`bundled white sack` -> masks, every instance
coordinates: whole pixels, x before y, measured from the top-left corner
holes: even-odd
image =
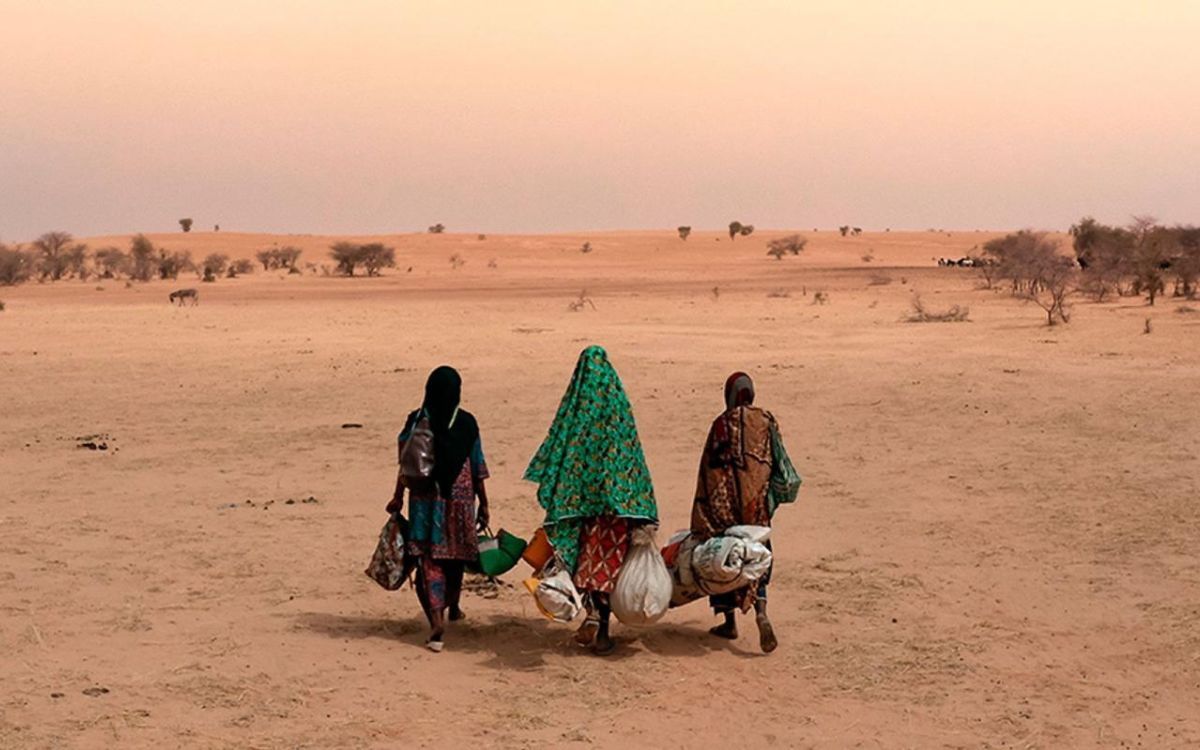
[[[648,626],[660,619],[670,606],[673,586],[672,577],[656,545],[655,538],[656,527],[651,524],[633,528],[630,547],[621,568],[610,598],[612,611],[623,624],[634,626]]]
[[[541,580],[531,579],[525,584],[531,589],[539,610],[548,618],[558,622],[571,623],[583,608],[582,598],[574,584],[571,575],[552,561],[547,567]]]
[[[678,552],[670,569],[673,585],[671,606],[680,606],[701,597],[733,591],[756,582],[768,572],[772,562],[771,551],[763,544],[770,538],[770,528],[759,526],[743,525],[729,528],[724,535],[700,543],[691,536],[680,539],[678,534],[671,539],[679,542]]]

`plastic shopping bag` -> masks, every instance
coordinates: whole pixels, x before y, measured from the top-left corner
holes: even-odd
[[[633,529],[630,548],[618,575],[610,600],[613,612],[622,623],[633,626],[644,626],[651,625],[662,617],[670,606],[673,586],[671,575],[655,543],[654,533],[657,527],[652,525],[643,525]]]

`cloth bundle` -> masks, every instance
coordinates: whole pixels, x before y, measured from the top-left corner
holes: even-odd
[[[764,545],[771,535],[768,527],[744,525],[732,527],[719,536],[700,542],[687,531],[677,532],[663,552],[672,580],[671,606],[676,607],[706,596],[732,592],[756,582],[769,571],[772,563],[772,552]]]
[[[584,606],[582,598],[574,584],[570,573],[559,564],[557,560],[552,560],[542,572],[540,577],[527,579],[524,583],[527,589],[533,594],[536,606],[546,618],[559,622],[568,623],[575,619]]]

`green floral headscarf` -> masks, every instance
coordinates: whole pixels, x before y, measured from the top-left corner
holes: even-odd
[[[634,519],[657,520],[657,510],[651,480],[627,395],[603,348],[591,345],[581,353],[570,384],[561,402],[547,437],[531,461],[523,478],[538,483],[538,501],[546,511],[544,526],[555,551],[572,572],[577,565],[582,527],[587,519],[607,514]]]

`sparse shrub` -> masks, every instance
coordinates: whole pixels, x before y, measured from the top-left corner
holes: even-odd
[[[230,263],[227,270],[227,278],[235,278],[241,275],[253,273],[255,267],[253,262],[248,259],[237,259]]]
[[[851,227],[848,225],[839,226],[838,230],[842,237],[846,237],[850,231]]]
[[[868,283],[869,286],[882,286],[891,284],[893,280],[891,277],[885,274],[875,273],[870,276]]]
[[[440,234],[445,232],[445,227],[442,223],[438,223],[429,227],[428,228],[428,232],[432,234]]]
[[[486,234],[477,234],[477,240],[480,241],[485,241],[487,238]]]
[[[0,244],[0,285],[14,285],[25,282],[31,275],[33,268],[33,260],[30,255],[18,247],[12,248]]]
[[[912,323],[935,322],[967,322],[969,318],[969,308],[953,304],[949,309],[939,312],[931,311],[925,307],[919,294],[914,294],[911,304],[911,309],[905,320]]]
[[[851,232],[852,236],[857,236],[861,235],[863,231],[861,227],[852,227]]]
[[[824,305],[828,304],[830,300],[827,292],[823,291],[815,291],[813,297],[812,305]]]
[[[453,270],[458,270],[466,264],[466,260],[459,253],[455,253],[450,256],[449,262]]]
[[[203,267],[203,272],[202,281],[207,283],[211,283],[216,281],[216,277],[211,269],[207,267]]]
[[[257,252],[255,256],[257,260],[263,267],[264,271],[270,270],[275,262],[276,260],[273,249],[268,249]]]
[[[225,273],[229,266],[229,259],[227,255],[220,253],[214,253],[207,256],[202,263],[201,266],[204,272],[205,280],[215,280],[215,277]]]
[[[782,288],[776,288],[767,293],[767,298],[790,298],[790,291]]]
[[[291,271],[297,268],[297,264],[302,252],[300,248],[290,246],[276,247],[259,251],[255,256],[257,260],[263,267],[264,271],[275,269],[279,269]]]
[[[1181,314],[1195,314],[1199,311],[1196,310],[1198,309],[1185,305],[1176,308],[1176,313]]]
[[[691,226],[680,226],[676,229],[681,240],[686,241],[690,235],[692,230]]]
[[[753,225],[743,225],[738,233],[742,236],[750,236],[754,232],[755,228]]]
[[[590,242],[584,242],[580,248],[580,253],[587,254],[592,252],[593,248]]]
[[[157,268],[160,279],[177,279],[180,273],[197,270],[192,260],[190,251],[176,251],[169,253],[165,250],[160,250]]]
[[[767,254],[781,261],[785,254],[798,255],[805,249],[807,243],[807,238],[799,234],[794,234],[773,240],[768,243],[768,247]]]
[[[579,296],[568,304],[568,310],[574,312],[578,312],[583,310],[589,306],[596,311],[596,306],[592,300],[588,295],[586,289],[580,291]]]
[[[130,257],[118,248],[110,246],[98,249],[94,254],[94,261],[98,273],[102,278],[113,279],[130,272]]]
[[[1,312],[5,311],[6,307],[4,302],[2,301],[4,300],[0,300],[0,312]]]
[[[150,240],[142,234],[138,234],[131,240],[130,259],[131,266],[130,273],[131,279],[139,281],[149,281],[156,269],[155,257],[157,252]]]
[[[487,265],[489,269],[494,269],[498,268],[498,263],[497,259],[493,258],[488,261]]]
[[[189,218],[178,219],[178,223],[179,223],[183,232],[186,233],[190,232],[190,230],[193,224],[193,220]]]
[[[861,261],[865,263],[869,263],[873,262],[874,258],[874,254],[873,249],[868,249],[868,251],[860,256]]]

